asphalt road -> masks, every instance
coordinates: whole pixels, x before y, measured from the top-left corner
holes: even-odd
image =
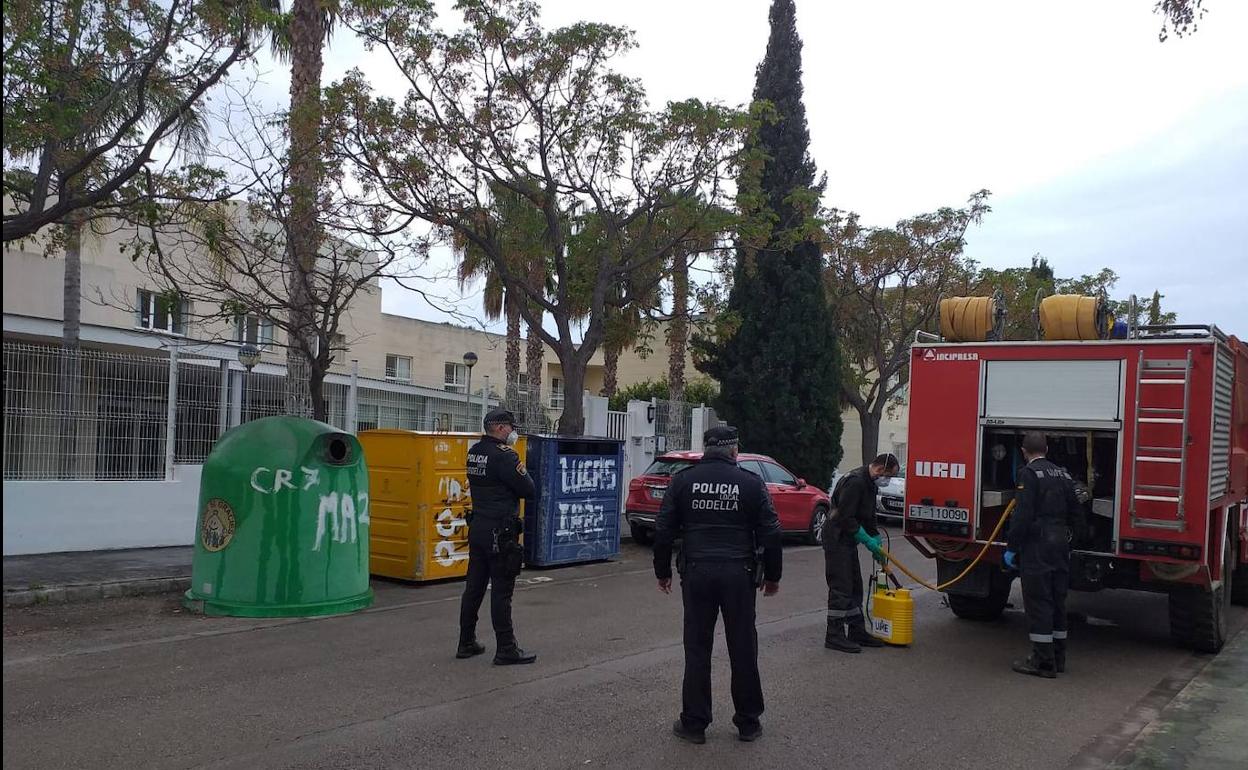
[[[686,767],[1057,767],[1090,762],[1133,735],[1141,712],[1165,689],[1187,680],[1207,659],[1173,647],[1167,639],[1165,597],[1112,592],[1072,595],[1071,610],[1087,618],[1072,625],[1069,673],[1055,682],[1018,676],[1008,666],[1027,646],[1022,611],[1012,608],[999,623],[957,621],[934,593],[918,593],[915,645],[847,655],[823,649],[826,591],[820,550],[796,545],[787,549],[781,594],[759,601],[760,658],[767,701],[764,739],[748,745],[735,740],[722,634],[717,642],[715,671],[716,717],[704,746],[685,745],[668,732],[678,710],[682,658],[679,597],[655,590],[647,549],[626,544],[621,559],[608,563],[524,573],[514,604],[520,641],[541,655],[534,666],[495,668],[487,655],[461,662],[453,659],[460,583],[414,586],[380,582],[374,608],[350,616],[313,620],[254,621],[190,616],[170,597],[110,600],[93,604],[6,610],[3,654],[4,768],[117,768]],[[929,566],[905,545],[898,551],[910,565]],[[483,607],[483,639],[489,639],[488,612]],[[1233,623],[1242,628],[1246,613],[1237,610]]]

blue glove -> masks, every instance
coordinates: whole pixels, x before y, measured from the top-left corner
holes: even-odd
[[[1003,561],[1007,568],[1013,570],[1017,570],[1016,560],[1017,556],[1015,552],[1011,550],[1004,551]]]
[[[868,547],[868,548],[872,548],[875,542],[874,538],[869,535],[864,528],[860,526],[854,534],[855,541]]]

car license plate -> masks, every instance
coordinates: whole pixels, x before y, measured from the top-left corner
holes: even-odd
[[[969,509],[924,505],[910,505],[908,518],[940,522],[959,523],[964,524],[969,523]]]
[[[650,493],[652,497],[657,500],[663,499],[665,488],[650,488]]]

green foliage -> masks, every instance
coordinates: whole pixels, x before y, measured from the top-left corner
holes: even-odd
[[[712,335],[694,338],[694,365],[721,383],[721,394],[714,404],[720,416],[740,429],[744,446],[771,455],[803,478],[828,478],[841,459],[840,370],[836,328],[823,286],[816,205],[823,185],[808,154],[809,139],[801,88],[801,48],[792,0],[774,0],[770,13],[771,32],[764,58],[757,71],[754,95],[759,121],[749,139],[738,187],[738,204],[744,218],[727,310],[719,318]]]
[[[648,380],[632,384],[621,389],[609,399],[609,409],[616,411],[625,411],[630,400],[649,401],[653,398],[666,399],[670,398],[670,386],[666,377],[658,380]],[[703,378],[699,378],[685,384],[684,402],[695,404],[712,404],[719,394],[719,389],[713,381]]]
[[[269,15],[261,1],[218,0],[171,4],[154,0],[51,0],[4,3],[3,137],[5,197],[15,204],[4,212],[4,241],[25,238],[81,209],[124,208],[163,190],[166,178],[180,174],[148,164],[159,146],[185,152],[202,146],[207,139],[203,123],[195,117],[204,95],[238,62],[252,55],[252,34]]]
[[[581,22],[557,29],[544,29],[536,3],[460,0],[463,27],[451,33],[435,27],[427,2],[401,0],[384,13],[361,5],[343,9],[343,23],[361,35],[367,47],[385,52],[412,86],[400,101],[376,94],[373,81],[357,70],[326,91],[327,103],[342,106],[344,140],[336,146],[349,156],[353,170],[344,184],[396,212],[431,225],[430,243],[449,240],[477,250],[501,280],[505,292],[523,295],[520,311],[530,328],[553,349],[562,366],[568,397],[558,431],[577,434],[584,426],[579,397],[588,363],[598,347],[629,338],[637,310],[652,305],[666,259],[706,220],[727,209],[728,179],[734,174],[741,136],[751,123],[748,116],[726,106],[689,99],[650,110],[640,82],[611,68],[637,44],[632,31],[607,24]],[[480,212],[490,209],[501,185],[539,214],[527,234],[540,245],[545,280],[536,280],[513,264],[503,231]]]

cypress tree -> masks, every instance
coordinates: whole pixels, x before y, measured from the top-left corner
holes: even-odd
[[[739,237],[728,307],[714,340],[697,339],[699,368],[721,382],[718,414],[739,428],[743,450],[768,454],[819,487],[827,483],[841,458],[840,366],[833,317],[824,291],[822,263],[814,216],[823,184],[816,181],[815,165],[808,155],[809,138],[801,82],[801,41],[797,34],[794,0],[774,0],[770,12],[770,35],[764,59],[757,69],[754,101],[761,118],[747,145],[747,162],[738,181],[738,203],[747,223]]]

